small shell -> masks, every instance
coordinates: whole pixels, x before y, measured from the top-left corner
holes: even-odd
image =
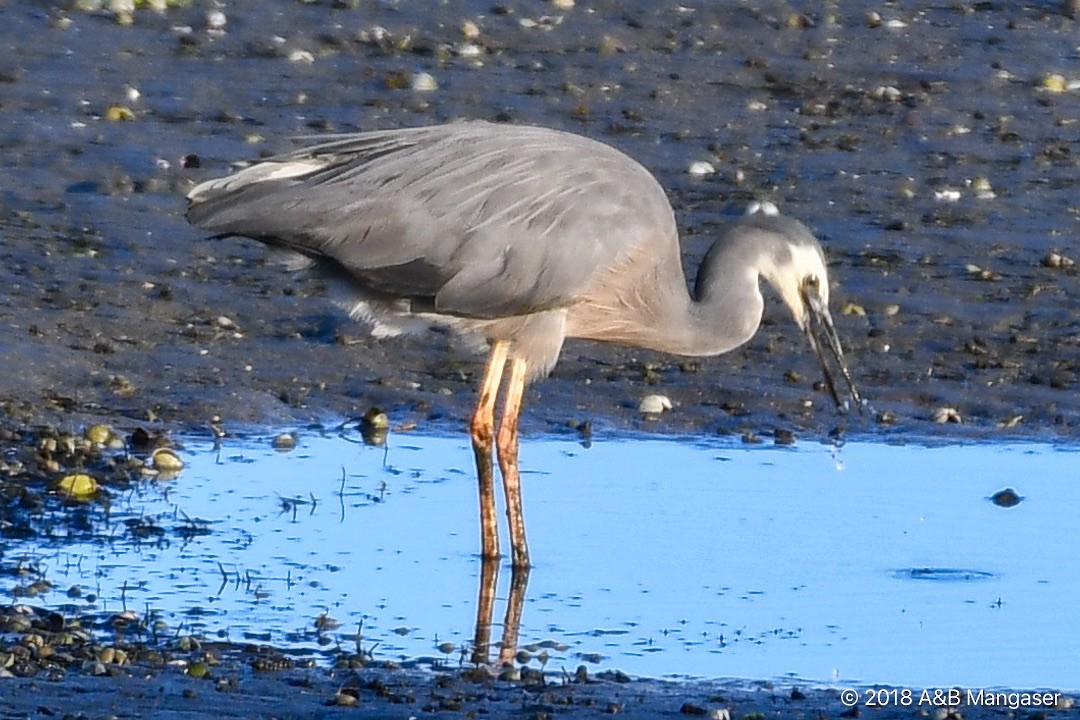
[[[224,30],[228,22],[226,14],[220,10],[211,10],[206,15],[205,26],[206,24],[207,29],[220,32]]]
[[[663,395],[655,394],[651,394],[644,397],[640,402],[638,408],[639,412],[646,414],[659,414],[672,409],[673,406],[669,398]]]
[[[1075,261],[1071,258],[1051,249],[1041,262],[1044,267],[1053,268],[1068,268],[1075,265]]]
[[[336,693],[334,697],[334,702],[337,706],[346,707],[353,707],[359,704],[359,696],[356,690],[349,688],[344,688]]]
[[[420,92],[430,92],[438,89],[438,84],[434,76],[426,72],[419,72],[412,75],[410,86],[413,91]]]
[[[715,173],[715,167],[710,163],[706,161],[695,161],[690,164],[687,171],[689,174],[698,177],[703,177],[711,175]]]
[[[748,205],[744,214],[749,216],[750,215],[760,214],[766,216],[776,216],[780,215],[780,210],[776,204],[768,200],[759,201],[755,200]]]
[[[175,472],[183,469],[184,464],[180,457],[173,451],[168,448],[158,448],[151,454],[151,466],[156,470],[163,472]]]
[[[478,25],[472,21],[466,21],[462,23],[460,30],[463,36],[468,40],[475,40],[480,37],[481,31]]]
[[[935,410],[933,414],[934,422],[940,424],[953,423],[962,424],[963,420],[959,412],[954,408],[946,407],[942,407]]]

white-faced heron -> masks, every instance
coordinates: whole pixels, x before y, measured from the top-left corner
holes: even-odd
[[[716,240],[701,262],[692,293],[683,274],[674,213],[661,185],[643,166],[608,145],[573,134],[535,127],[464,121],[447,125],[321,137],[318,144],[260,162],[227,177],[203,182],[189,193],[188,221],[216,234],[246,236],[292,252],[303,266],[316,266],[348,284],[352,316],[368,321],[376,335],[393,335],[417,323],[443,325],[488,342],[490,353],[470,427],[479,478],[482,554],[488,558],[499,556],[493,468],[493,445],[502,471],[514,567],[529,566],[521,499],[518,460],[518,421],[526,382],[551,372],[566,337],[613,342],[688,356],[714,356],[741,346],[757,332],[764,306],[758,279],[763,277],[776,288],[818,357],[830,394],[841,405],[823,347],[833,354],[856,405],[861,401],[846,367],[828,307],[829,283],[822,248],[803,223],[777,215],[749,215]],[[496,434],[495,407],[507,362],[510,366],[501,421]]]

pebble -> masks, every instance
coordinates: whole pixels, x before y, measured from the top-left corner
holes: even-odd
[[[1075,261],[1071,258],[1051,249],[1043,259],[1041,263],[1044,267],[1059,269],[1064,268],[1069,268],[1075,266]]]
[[[284,451],[291,450],[296,447],[297,441],[295,435],[288,433],[281,433],[272,440],[272,446],[275,450]]]
[[[462,35],[468,40],[475,40],[480,37],[481,31],[477,24],[471,21],[466,21],[462,24],[461,29]]]
[[[426,72],[420,72],[413,75],[411,81],[410,86],[413,91],[420,92],[430,92],[438,89],[438,84],[434,76]]]
[[[184,463],[175,452],[167,448],[159,448],[152,453],[151,460],[151,464],[154,469],[163,472],[175,472],[183,469]]]
[[[214,31],[223,31],[227,24],[227,17],[225,13],[220,10],[210,10],[206,15],[206,20],[205,22],[207,29]]]
[[[993,190],[990,181],[983,176],[972,181],[971,186],[975,193],[975,197],[978,199],[986,200],[996,198],[996,194]]]
[[[695,161],[690,164],[687,171],[691,175],[699,177],[703,177],[711,175],[715,173],[715,167],[710,163],[706,161]]]
[[[57,490],[66,497],[72,499],[83,500],[92,497],[98,490],[98,483],[93,477],[84,473],[74,473],[62,477],[57,483]]]
[[[672,409],[673,406],[669,398],[663,395],[655,394],[651,394],[644,397],[640,402],[638,408],[639,412],[646,414],[659,414]]]
[[[1065,92],[1068,88],[1068,83],[1063,75],[1055,73],[1051,73],[1043,77],[1040,84],[1041,88],[1047,91],[1056,93]]]
[[[1007,508],[1017,506],[1023,499],[1016,491],[1011,488],[1005,488],[991,495],[991,501],[996,505]]]

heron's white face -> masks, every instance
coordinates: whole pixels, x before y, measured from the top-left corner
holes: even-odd
[[[823,308],[827,311],[829,299],[829,285],[827,272],[821,255],[817,248],[805,245],[799,246],[791,245],[788,261],[781,264],[766,261],[761,268],[761,273],[772,286],[776,288],[784,302],[789,308],[799,328],[805,331],[812,311]],[[807,307],[811,300],[816,307]]]

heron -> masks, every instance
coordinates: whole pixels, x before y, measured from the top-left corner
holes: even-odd
[[[685,356],[716,356],[743,345],[757,332],[763,312],[762,278],[774,287],[818,357],[827,390],[838,407],[849,406],[838,392],[827,353],[839,367],[851,402],[861,403],[829,311],[829,279],[822,247],[804,223],[781,215],[757,214],[744,217],[715,240],[701,261],[691,290],[683,272],[675,214],[662,186],[645,167],[610,145],[576,134],[541,127],[468,121],[449,124],[315,137],[307,146],[255,163],[225,177],[201,182],[188,193],[187,220],[217,237],[246,236],[285,253],[293,269],[310,268],[335,281],[353,317],[366,322],[376,337],[392,336],[422,327],[442,326],[487,346],[487,360],[469,427],[478,475],[482,557],[500,557],[493,457],[501,472],[513,567],[529,568],[519,469],[519,420],[526,383],[551,373],[566,338],[611,342]],[[494,419],[501,388],[503,406],[497,427]]]

